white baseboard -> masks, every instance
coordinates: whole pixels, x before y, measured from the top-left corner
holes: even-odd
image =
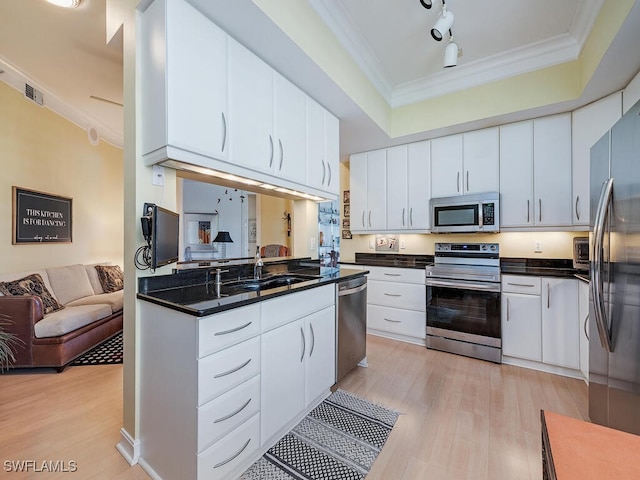
[[[572,378],[580,379],[584,380],[584,377],[581,371],[563,367],[556,366],[539,362],[511,357],[503,355],[501,363],[536,370]]]
[[[413,344],[425,347],[426,345],[426,339],[424,338],[413,337],[400,334],[392,333],[370,328],[367,328],[367,334],[369,334],[381,337],[395,340]]]
[[[122,427],[120,431],[121,435],[121,440],[116,446],[116,448],[129,464],[132,466],[137,464],[140,457],[140,441],[134,438]]]

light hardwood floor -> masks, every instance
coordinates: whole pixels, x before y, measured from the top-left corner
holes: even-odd
[[[402,414],[367,479],[494,480],[541,479],[540,408],[587,420],[587,390],[585,382],[506,365],[499,365],[435,351],[373,336],[368,336],[368,368],[359,367],[341,381],[338,387],[397,410]],[[130,468],[115,448],[122,423],[122,366],[69,367],[62,373],[14,374],[0,375],[0,479],[43,480],[50,478],[138,480],[149,478],[138,465]],[[28,473],[7,473],[3,467],[6,460],[75,461],[79,471],[66,474]]]

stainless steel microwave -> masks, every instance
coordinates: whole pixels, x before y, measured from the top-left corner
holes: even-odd
[[[499,192],[487,192],[477,194],[435,198],[431,198],[431,233],[491,233],[499,232]]]

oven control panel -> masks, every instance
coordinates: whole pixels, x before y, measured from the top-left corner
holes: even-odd
[[[499,243],[441,243],[437,242],[435,245],[435,253],[459,253],[467,255],[468,254],[474,254],[480,256],[488,254],[492,255],[499,254]]]

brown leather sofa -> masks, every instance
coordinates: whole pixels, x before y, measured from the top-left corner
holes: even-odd
[[[14,333],[21,342],[14,348],[15,360],[9,368],[39,367],[54,367],[60,371],[76,358],[123,329],[123,290],[104,294],[97,279],[92,276],[92,265],[75,265],[67,267],[60,267],[33,272],[39,274],[50,292],[64,308],[52,313],[44,314],[45,307],[41,298],[35,295],[15,296],[0,296],[0,322],[3,330]],[[0,281],[21,278],[26,274],[0,274]]]

